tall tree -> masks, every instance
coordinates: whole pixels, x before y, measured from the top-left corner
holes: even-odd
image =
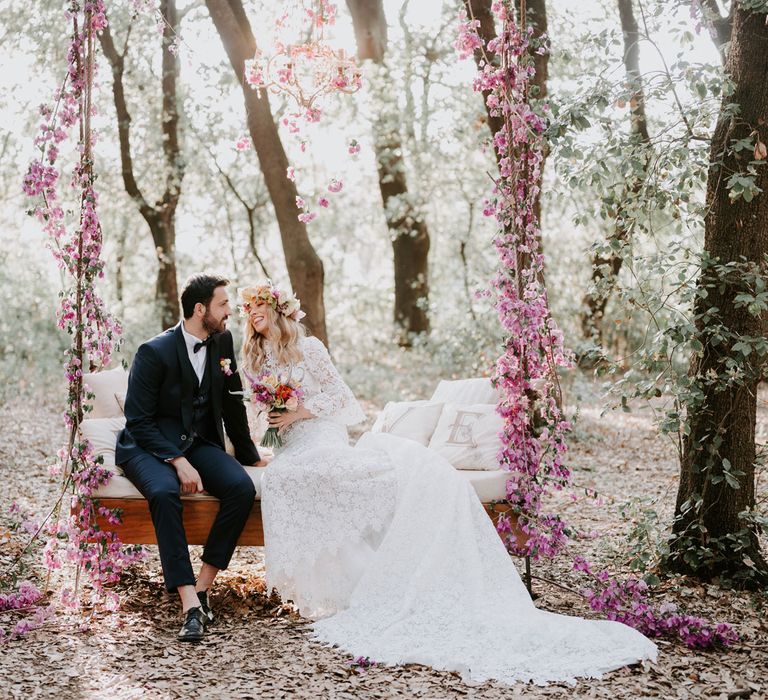
[[[755,507],[755,439],[757,388],[765,369],[767,349],[765,341],[768,319],[765,303],[758,304],[758,292],[768,287],[768,167],[750,167],[751,160],[765,161],[765,145],[768,141],[768,30],[765,11],[749,10],[747,2],[737,2],[734,12],[734,25],[725,69],[733,81],[734,93],[725,95],[712,140],[706,202],[704,257],[695,306],[694,352],[689,373],[690,386],[681,464],[681,475],[667,567],[706,580],[722,575],[747,582],[768,584],[768,565],[760,552],[756,528],[746,513]],[[749,196],[735,196],[734,177],[754,179]],[[754,149],[740,150],[745,138],[752,141]]]
[[[636,201],[646,179],[651,155],[650,149],[651,143],[646,116],[645,97],[639,62],[641,35],[634,15],[632,0],[617,0],[624,43],[624,61],[627,85],[630,94],[629,107],[631,138],[631,150],[628,156],[637,161],[637,167],[632,170],[635,174],[627,179],[617,201],[614,228],[607,241],[609,254],[595,252],[592,261],[591,286],[582,299],[581,326],[584,338],[593,340],[601,346],[603,341],[603,321],[608,300],[624,260],[619,250],[627,243],[631,233],[632,221],[631,208]]]
[[[311,243],[305,225],[297,219],[296,197],[297,191],[294,182],[287,177],[288,160],[272,115],[266,90],[258,93],[245,82],[245,60],[253,58],[256,51],[256,43],[250,23],[240,0],[206,0],[206,5],[243,91],[248,127],[270,197],[274,206],[290,281],[307,315],[304,322],[323,343],[328,344],[323,293],[324,271],[322,262]]]
[[[429,295],[428,260],[430,241],[426,220],[409,192],[404,161],[399,109],[390,74],[384,59],[386,43],[386,21],[382,0],[346,0],[353,20],[358,49],[358,57],[362,60],[369,59],[380,66],[374,81],[374,91],[384,96],[377,105],[378,117],[373,129],[380,189],[387,223],[393,245],[395,294],[394,319],[398,332],[398,341],[401,346],[410,347],[415,335],[429,331],[428,299]]]
[[[152,204],[146,199],[135,178],[130,132],[131,118],[125,95],[124,79],[130,30],[126,37],[122,52],[117,51],[109,25],[99,34],[102,50],[112,68],[114,102],[116,110],[123,183],[126,191],[137,207],[150,229],[159,264],[156,285],[156,300],[160,308],[162,329],[168,328],[176,324],[180,318],[175,251],[175,216],[184,175],[184,161],[181,153],[179,135],[179,116],[177,94],[177,81],[179,74],[179,60],[170,45],[175,41],[178,28],[178,19],[175,0],[160,0],[160,11],[164,19],[162,42],[162,100],[161,121],[163,157],[165,170],[165,186],[162,195]]]

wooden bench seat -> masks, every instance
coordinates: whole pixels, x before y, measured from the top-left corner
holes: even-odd
[[[114,531],[124,544],[156,544],[156,538],[147,501],[142,498],[102,498],[98,500],[103,507],[120,510],[122,522],[117,525],[110,525],[104,518],[98,517],[97,521],[101,529]],[[184,499],[183,518],[188,545],[201,545],[205,542],[218,510],[218,501],[214,499]],[[264,535],[260,502],[256,501],[243,531],[238,541],[238,546],[264,546]],[[504,509],[504,505],[491,502],[483,504],[489,515],[495,522]],[[524,532],[518,535],[525,538]]]
[[[103,507],[120,511],[122,523],[111,526],[104,518],[96,518],[100,529],[114,531],[124,544],[157,544],[147,502],[126,477],[115,473],[109,483],[95,494]],[[182,496],[184,525],[189,544],[204,544],[219,507],[218,500],[207,494],[198,494],[190,496]],[[502,501],[505,494],[506,474],[502,472],[468,471],[459,473],[472,484],[488,513],[495,520],[504,508],[498,501]],[[244,530],[237,543],[243,546],[263,546],[264,540],[260,501],[261,483],[264,467],[246,467],[256,489],[256,500]]]

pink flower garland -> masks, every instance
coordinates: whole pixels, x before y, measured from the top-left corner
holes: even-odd
[[[496,54],[498,62],[487,61],[474,80],[473,89],[478,92],[489,91],[487,101],[493,115],[504,118],[503,128],[492,139],[499,164],[499,177],[493,189],[493,200],[485,203],[484,214],[495,217],[500,229],[493,242],[502,265],[492,284],[496,294],[496,310],[506,334],[505,351],[496,364],[492,378],[503,395],[498,410],[505,422],[499,462],[510,474],[506,494],[527,537],[523,543],[515,538],[509,518],[501,516],[498,524],[510,550],[518,555],[555,556],[567,542],[565,527],[558,515],[542,513],[542,499],[552,488],[559,489],[569,483],[570,473],[564,462],[569,424],[561,414],[557,367],[572,367],[572,355],[563,347],[563,336],[550,312],[543,279],[544,257],[540,248],[540,231],[534,205],[539,195],[546,121],[533,110],[526,97],[535,70],[528,46],[532,30],[522,32],[512,19],[514,15],[507,3],[497,2],[492,7],[502,26],[502,34],[488,44],[487,50]],[[476,31],[480,23],[462,11],[457,46],[461,56],[468,56],[483,44]]]
[[[64,418],[70,434],[69,443],[57,453],[65,484],[73,483],[74,493],[71,504],[75,515],[67,513],[49,519],[41,531],[49,537],[44,549],[44,560],[49,569],[59,568],[65,560],[87,571],[96,592],[103,592],[103,587],[118,580],[122,569],[142,556],[141,548],[124,549],[115,533],[101,530],[94,520],[97,513],[113,525],[119,522],[118,514],[101,506],[93,496],[94,490],[110,481],[111,472],[103,467],[101,457],[94,457],[92,445],[80,434],[80,423],[86,410],[83,372],[108,365],[122,330],[115,319],[107,313],[95,287],[96,280],[103,277],[102,233],[97,211],[98,195],[94,188],[91,150],[94,139],[90,129],[95,33],[107,25],[103,0],[87,0],[81,9],[76,1],[71,4],[66,17],[72,22],[72,38],[68,56],[68,73],[53,109],[43,105],[40,111],[43,119],[36,142],[41,156],[31,163],[22,183],[25,194],[42,200],[32,212],[49,238],[49,246],[59,267],[72,282],[72,286],[62,292],[57,325],[73,338],[63,370],[69,386],[67,409]],[[60,174],[55,165],[58,158],[58,146],[77,123],[80,132],[79,159],[69,183],[80,199],[79,226],[69,233],[57,191]]]

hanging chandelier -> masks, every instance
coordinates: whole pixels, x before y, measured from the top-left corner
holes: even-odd
[[[313,121],[320,117],[317,99],[334,92],[353,93],[360,89],[362,83],[360,71],[354,59],[346,54],[344,49],[333,49],[324,37],[324,29],[335,22],[336,5],[326,0],[315,0],[308,9],[304,0],[300,0],[297,12],[284,13],[275,23],[276,37],[273,48],[269,53],[257,47],[254,58],[245,62],[245,81],[258,91],[267,90],[275,94],[285,93],[304,110],[306,118]],[[306,40],[293,42],[281,40],[280,35],[286,34],[299,18],[299,36],[305,36]]]

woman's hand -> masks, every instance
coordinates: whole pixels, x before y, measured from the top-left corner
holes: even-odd
[[[283,412],[277,411],[269,412],[268,419],[270,427],[276,427],[280,433],[293,423],[299,420],[312,418],[315,416],[302,404],[294,411],[287,411]]]

